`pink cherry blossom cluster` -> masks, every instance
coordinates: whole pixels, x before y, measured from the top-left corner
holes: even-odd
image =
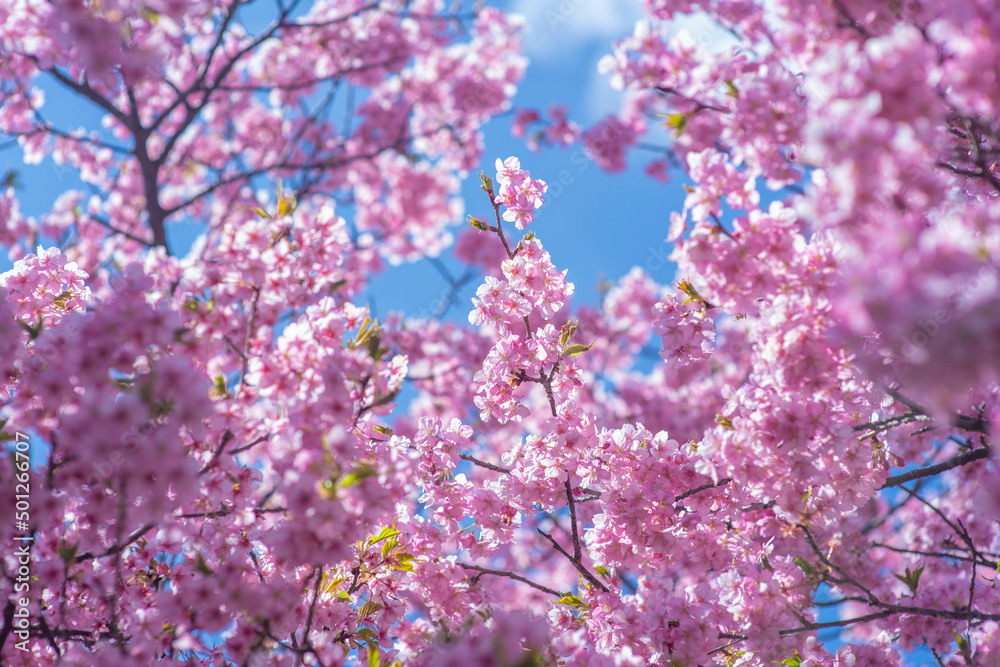
[[[562,360],[559,332],[551,322],[532,329],[531,320],[550,322],[563,308],[575,287],[555,267],[537,239],[529,235],[502,264],[504,280],[488,275],[473,300],[474,310],[469,313],[469,322],[477,326],[489,325],[495,329],[499,337],[476,378],[479,387],[475,402],[484,421],[491,416],[503,422],[513,419],[518,420],[528,412],[520,400],[527,387],[520,387],[527,376],[544,377],[547,370],[549,379],[555,379],[557,368]],[[563,364],[561,379],[555,386],[559,391],[553,400],[570,399],[574,382],[572,364]]]
[[[497,194],[497,200],[507,208],[503,214],[503,219],[514,223],[518,229],[524,229],[534,220],[534,210],[540,207],[543,203],[542,196],[547,190],[547,185],[544,181],[531,179],[528,171],[520,169],[520,162],[515,156],[502,161],[498,158],[496,163],[497,175],[497,182],[501,185]]]
[[[613,173],[623,171],[626,167],[626,155],[628,147],[634,144],[639,133],[638,129],[632,124],[625,122],[617,116],[610,115],[583,133],[582,140],[589,157],[601,168]]]
[[[676,298],[671,297],[656,304],[652,310],[653,315],[651,323],[652,332],[662,338],[662,347],[660,355],[669,366],[682,366],[710,357],[715,336],[714,326],[711,320],[705,317],[705,304],[696,301],[678,302]]]
[[[566,146],[571,145],[579,139],[582,131],[581,127],[568,119],[568,108],[564,105],[552,105],[549,110],[550,120],[544,120],[541,114],[535,109],[518,109],[517,114],[511,128],[512,135],[518,138],[526,138],[526,144],[530,150],[537,151],[543,145]],[[541,128],[529,134],[528,129],[535,124],[541,124]]]
[[[68,311],[83,312],[90,292],[86,282],[89,276],[57,248],[39,248],[36,253],[29,255],[17,263],[14,268],[0,276],[0,283],[8,292],[5,300],[12,305],[15,316],[26,325],[50,326],[56,324]]]

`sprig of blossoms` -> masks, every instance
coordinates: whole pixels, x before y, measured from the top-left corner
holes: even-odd
[[[510,157],[505,160],[496,159],[497,181],[500,185],[496,199],[508,209],[503,214],[503,219],[514,223],[518,229],[525,229],[534,219],[534,210],[540,207],[543,202],[542,196],[547,190],[548,186],[544,181],[531,179],[528,171],[520,169],[519,159],[515,157]]]
[[[44,325],[54,324],[68,311],[84,312],[91,291],[86,283],[88,275],[56,247],[46,249],[39,246],[36,252],[17,262],[13,268],[0,276],[0,284],[9,291],[6,300],[15,307],[16,316],[26,325],[33,326],[37,323]]]

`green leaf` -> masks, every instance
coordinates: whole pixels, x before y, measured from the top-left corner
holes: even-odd
[[[911,572],[908,566],[905,570],[905,574],[901,576],[899,575],[893,574],[893,576],[908,586],[913,596],[917,595],[917,588],[924,568],[923,564],[922,566]]]
[[[471,215],[469,215],[467,220],[470,225],[476,229],[482,231],[489,231],[489,226],[486,222]]]
[[[761,558],[761,562],[764,568],[769,571],[773,573],[774,571],[773,566],[769,563],[769,559],[767,557],[764,553]]]
[[[40,320],[37,325],[33,326],[25,323],[25,322],[16,319],[15,322],[23,328],[29,335],[30,339],[35,340],[41,332],[43,324]]]
[[[578,326],[578,321],[569,320],[566,324],[562,326],[559,341],[561,345],[566,345],[569,341],[576,330]]]
[[[582,599],[575,595],[570,593],[565,595],[555,602],[558,604],[583,608],[589,606],[581,600]]]
[[[9,188],[20,189],[22,186],[18,173],[15,169],[8,168],[6,173],[0,183],[0,188],[6,189]]]
[[[334,478],[322,480],[319,490],[320,497],[326,500],[329,500],[335,497],[336,493],[336,482]]]
[[[376,425],[372,429],[379,433],[391,437],[394,433],[392,429],[386,426],[382,425]]]
[[[262,219],[271,219],[271,215],[261,207],[251,207],[251,210],[258,214]]]
[[[67,302],[76,294],[70,290],[66,290],[60,294],[53,300],[53,304],[59,308],[65,311]]]
[[[377,642],[373,641],[368,644],[367,657],[368,667],[379,667],[381,663],[379,647]]]
[[[596,341],[595,341],[588,345],[578,344],[571,345],[565,349],[564,354],[568,356],[576,356],[585,352],[589,350],[594,345]]]
[[[381,337],[382,337],[380,329],[376,328],[367,338],[366,343],[366,347],[373,360],[377,363],[387,350],[384,348],[380,349]]]
[[[797,649],[793,649],[793,655],[790,657],[776,664],[785,665],[791,667],[798,667],[802,664],[803,660]]]
[[[668,114],[666,124],[669,127],[674,129],[674,137],[678,137],[682,134],[690,120],[691,116],[688,114],[674,113],[676,114]]]
[[[376,406],[381,406],[389,403],[395,400],[400,392],[401,388],[387,394],[383,396],[378,396],[373,404]]]
[[[403,534],[391,526],[387,526],[378,532],[378,535],[372,538],[372,544],[377,544],[383,540],[386,540],[397,535],[401,535]]]
[[[217,396],[226,398],[230,398],[230,396],[224,376],[220,374],[215,376],[212,387]]]
[[[375,476],[377,472],[371,465],[363,464],[358,466],[345,475],[340,481],[340,487],[345,488],[352,486],[369,477]]]
[[[394,570],[413,572],[414,570],[412,563],[415,559],[411,554],[403,552],[397,554],[398,564],[394,566]]]
[[[796,556],[793,560],[796,564],[807,576],[811,576],[815,573],[815,569],[810,563],[800,556]]]
[[[383,558],[388,558],[389,554],[395,549],[399,546],[399,541],[395,539],[390,539],[385,542],[382,547],[381,551]]]
[[[319,591],[323,593],[327,593],[335,591],[340,584],[344,582],[348,578],[341,576],[333,576],[329,573],[324,575]]]
[[[956,631],[956,639],[958,651],[962,656],[965,664],[970,665],[976,664],[972,653],[971,646],[968,636],[959,634]]]
[[[739,92],[731,80],[726,80],[724,83],[727,89],[727,94],[734,98],[739,98]]]
[[[366,602],[359,608],[358,613],[361,616],[367,616],[376,612],[383,608],[383,605],[370,600]]]
[[[281,193],[279,197],[277,217],[283,217],[291,214],[297,208],[297,201],[293,194],[287,193]]]
[[[692,302],[705,303],[704,299],[689,280],[681,280],[674,284],[676,288],[688,297],[684,304]]]
[[[481,188],[482,190],[492,196],[494,191],[492,179],[486,176],[485,172],[481,171],[478,173],[482,183]]]
[[[77,545],[68,546],[64,544],[57,547],[57,553],[64,562],[68,565],[72,565],[75,561],[77,550]]]
[[[194,565],[194,569],[202,574],[211,575],[215,574],[209,567],[205,558],[203,554],[199,552],[196,552],[196,561]]]

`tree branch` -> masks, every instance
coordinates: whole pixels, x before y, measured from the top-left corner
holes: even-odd
[[[938,464],[917,469],[888,478],[880,489],[892,488],[913,480],[939,474],[946,471],[975,461],[984,459],[989,457],[991,450],[987,447],[980,447],[954,457]]]
[[[559,553],[563,555],[572,562],[574,566],[584,579],[604,592],[608,592],[610,590],[594,576],[582,563],[567,552],[550,534],[543,531],[539,528],[536,528],[537,532],[547,539]]]
[[[464,563],[456,563],[462,568],[479,572],[479,573],[505,577],[521,582],[541,591],[557,597],[563,597],[562,593],[532,581],[524,577],[509,571],[501,571]]]

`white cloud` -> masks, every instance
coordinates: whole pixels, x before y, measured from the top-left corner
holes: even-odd
[[[583,105],[576,109],[576,121],[589,125],[607,114],[619,112],[624,94],[611,88],[608,76],[597,72],[597,62],[601,55],[612,53],[612,44],[632,34],[639,19],[647,18],[642,0],[510,0],[510,11],[521,14],[526,18],[527,28],[524,40],[525,53],[535,62],[546,63],[574,60],[584,67],[580,81]],[[736,41],[731,34],[704,13],[698,12],[692,15],[676,15],[669,26],[671,36],[685,29],[694,40],[710,52],[718,52],[730,48]]]
[[[589,124],[598,120],[609,114],[616,114],[620,111],[624,97],[624,93],[611,87],[608,76],[598,72],[594,65],[588,80],[585,95],[586,104],[584,121]]]
[[[710,53],[718,53],[728,50],[733,46],[739,44],[739,40],[707,14],[703,12],[697,12],[690,15],[676,15],[670,25],[670,34],[675,35],[683,30],[688,32],[694,40]]]
[[[515,0],[511,10],[524,15],[528,23],[528,31],[525,37],[525,49],[528,55],[537,60],[552,61],[574,56],[581,50],[595,43],[606,45],[609,53],[612,42],[631,34],[636,20],[643,15],[641,0]]]

